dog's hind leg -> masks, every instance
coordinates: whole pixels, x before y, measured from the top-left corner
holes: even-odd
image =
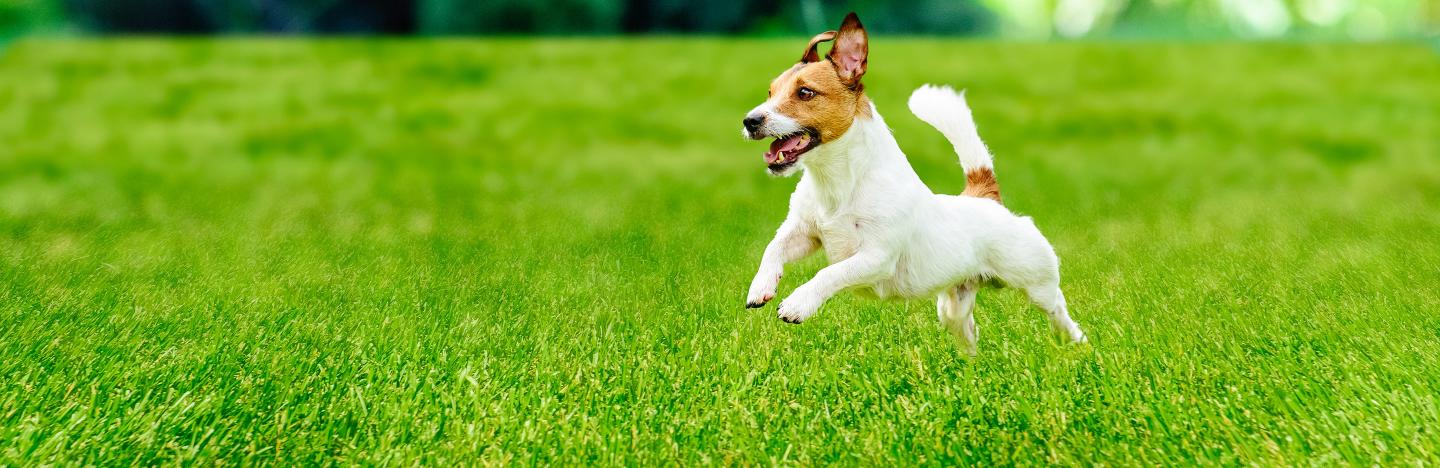
[[[944,290],[937,296],[937,313],[940,323],[953,335],[959,340],[961,346],[968,355],[974,357],[977,353],[978,330],[974,321],[973,313],[978,287],[974,282],[969,282]]]
[[[1045,282],[1039,285],[1027,287],[1026,291],[1033,303],[1046,312],[1052,329],[1057,337],[1070,343],[1084,343],[1088,339],[1069,315],[1064,296],[1058,286],[1058,282]]]

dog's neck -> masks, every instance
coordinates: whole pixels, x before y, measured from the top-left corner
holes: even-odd
[[[876,182],[891,190],[918,189],[928,191],[909,164],[890,130],[871,103],[869,115],[857,115],[850,128],[838,138],[816,148],[799,162],[804,169],[801,183],[813,184],[821,202],[828,212],[844,207],[868,182]]]

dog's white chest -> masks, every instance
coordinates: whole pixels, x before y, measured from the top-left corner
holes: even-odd
[[[838,262],[854,255],[859,250],[861,238],[858,225],[854,216],[848,215],[840,215],[821,219],[816,223],[822,245],[830,263]]]

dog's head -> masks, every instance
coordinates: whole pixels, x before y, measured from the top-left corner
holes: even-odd
[[[843,135],[850,127],[856,117],[870,112],[868,101],[864,97],[861,79],[866,71],[869,38],[855,13],[851,13],[845,17],[839,30],[822,33],[812,38],[799,62],[783,72],[770,83],[768,99],[745,116],[743,123],[745,137],[757,140],[775,138],[764,157],[770,172],[777,175],[791,174],[802,155]],[[823,60],[817,50],[820,43],[834,40],[834,45]]]

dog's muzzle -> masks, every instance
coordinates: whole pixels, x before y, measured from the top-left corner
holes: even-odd
[[[760,132],[766,121],[766,115],[759,113],[750,113],[742,121],[743,128],[745,132],[745,137],[758,140],[766,137]]]

